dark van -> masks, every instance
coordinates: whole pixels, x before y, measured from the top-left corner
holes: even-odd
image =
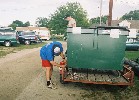
[[[22,44],[29,45],[32,43],[37,43],[38,39],[38,38],[35,33],[34,31],[17,31],[16,33],[19,41],[21,45]]]

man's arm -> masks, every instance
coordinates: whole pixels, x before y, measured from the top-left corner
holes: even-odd
[[[76,27],[76,22],[74,18],[71,22],[71,25],[72,27]]]
[[[60,55],[62,58],[63,59],[65,59],[65,54],[64,56],[63,52],[61,52]]]
[[[61,67],[65,67],[65,65],[61,65],[53,61],[50,61],[50,63],[54,66]]]
[[[62,51],[60,55],[61,56],[64,62],[67,63],[66,58],[65,60],[65,56]]]
[[[72,27],[76,27],[76,23],[74,23],[73,22]]]

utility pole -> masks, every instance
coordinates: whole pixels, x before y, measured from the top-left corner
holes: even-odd
[[[100,27],[101,25],[102,21],[101,23],[102,11],[102,0],[100,0]]]
[[[112,12],[113,4],[113,0],[109,0],[109,13],[108,22],[108,26],[111,26],[112,16]]]

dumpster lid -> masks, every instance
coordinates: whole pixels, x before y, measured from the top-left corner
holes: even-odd
[[[119,29],[130,32],[130,30],[125,27],[113,26],[98,26],[97,29],[106,29],[104,30],[111,29]]]

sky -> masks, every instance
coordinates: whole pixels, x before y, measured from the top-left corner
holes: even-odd
[[[101,0],[0,0],[0,26],[7,26],[13,22],[15,20],[19,20],[25,23],[25,22],[29,21],[32,25],[34,25],[37,18],[40,17],[45,17],[47,18],[56,11],[58,7],[62,6],[60,5],[64,5],[68,2],[79,2],[83,8],[83,9],[87,11],[89,20],[91,18],[99,17],[100,15],[100,2]],[[119,18],[126,13],[128,13],[132,10],[139,10],[139,0],[113,0],[114,4],[113,5],[113,18],[111,19],[115,20]],[[102,3],[101,15],[108,15],[109,11],[109,0],[102,0]]]

